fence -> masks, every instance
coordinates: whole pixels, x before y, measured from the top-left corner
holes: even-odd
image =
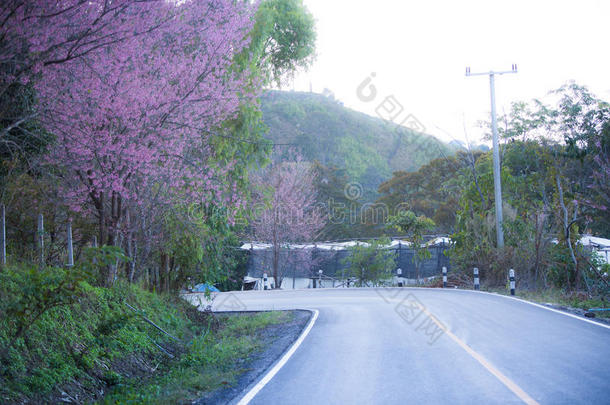
[[[74,251],[72,233],[72,223],[70,219],[66,219],[63,230],[57,226],[61,221],[58,223],[57,219],[51,235],[47,235],[45,228],[45,217],[41,214],[37,214],[35,222],[35,230],[31,231],[20,229],[20,240],[27,239],[31,239],[31,245],[26,243],[19,246],[12,245],[18,251],[16,257],[23,256],[24,250],[32,248],[36,253],[36,260],[40,266],[45,266],[50,258],[50,248],[56,249],[55,256],[51,261],[53,265],[70,267],[74,266]],[[6,205],[0,205],[0,266],[6,265],[8,260],[7,249],[8,240],[7,225]],[[27,234],[27,238],[22,237]]]
[[[352,252],[348,249],[329,249],[308,246],[299,248],[282,248],[279,253],[279,260],[280,272],[285,279],[295,278],[300,279],[306,279],[318,276],[318,271],[322,269],[324,276],[344,280],[348,275],[348,266],[344,261]],[[248,251],[247,270],[248,277],[261,279],[264,273],[271,274],[273,259],[273,250],[267,246],[254,248],[253,244],[246,244],[241,248]],[[423,278],[440,275],[443,267],[451,269],[449,257],[444,253],[450,248],[448,243],[442,242],[428,247],[431,257],[420,264],[419,278]],[[402,270],[402,277],[409,279],[417,279],[416,270],[413,258],[415,251],[406,244],[396,243],[389,247],[385,248],[393,253],[396,265],[395,270],[399,268]]]

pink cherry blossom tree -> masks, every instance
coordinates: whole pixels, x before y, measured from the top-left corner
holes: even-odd
[[[278,160],[254,176],[254,182],[258,196],[255,206],[255,217],[252,225],[254,237],[260,241],[272,244],[272,257],[271,261],[272,275],[275,281],[275,288],[281,288],[284,276],[280,259],[280,251],[290,243],[309,242],[314,239],[325,224],[324,210],[316,204],[316,189],[314,183],[314,175],[309,165],[296,152],[290,152],[289,160]]]
[[[165,0],[115,0],[111,2],[106,0],[4,0],[0,6],[0,98],[9,101],[19,88],[39,79],[48,67],[67,63],[99,51],[110,45],[117,45],[128,39],[154,31],[163,19],[162,13],[167,11],[167,7],[159,7]],[[37,117],[38,112],[32,108],[19,115],[5,113],[9,110],[3,109],[0,118],[7,123],[0,131],[0,140],[4,141],[8,133],[16,128],[26,129],[29,122]],[[170,14],[164,18],[171,18]]]
[[[124,18],[140,20],[134,27],[151,27],[148,31],[128,37],[65,63],[47,65],[36,87],[40,95],[42,119],[45,126],[55,134],[57,141],[49,157],[49,162],[62,167],[67,198],[74,210],[85,210],[92,205],[99,221],[101,241],[114,245],[113,236],[119,228],[126,209],[153,201],[157,205],[171,205],[186,198],[192,201],[221,201],[228,204],[239,204],[239,200],[223,182],[232,165],[218,167],[209,163],[215,152],[208,142],[214,128],[235,115],[240,104],[255,95],[243,93],[247,72],[234,73],[231,68],[233,57],[246,46],[253,10],[245,3],[236,3],[231,0],[195,0],[176,3],[168,2],[147,2],[125,12]]]
[[[138,226],[161,239],[159,219],[165,211],[177,205],[199,204],[205,206],[211,203],[228,208],[229,216],[244,205],[238,190],[232,182],[232,161],[218,163],[211,138],[222,123],[234,117],[242,104],[250,102],[256,97],[260,86],[251,85],[255,80],[248,69],[234,68],[235,57],[247,49],[257,5],[229,0],[32,0],[8,0],[0,6],[0,94],[15,86],[32,86],[37,96],[36,109],[4,126],[0,136],[34,118],[56,138],[46,160],[58,174],[66,201],[73,210],[96,215],[99,224],[100,244],[119,244],[118,238],[127,237],[129,242]]]

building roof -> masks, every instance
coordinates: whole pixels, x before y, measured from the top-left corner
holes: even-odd
[[[600,238],[602,237],[597,237],[589,235],[583,235],[581,239],[580,238],[580,243],[584,246],[593,246],[605,249],[610,247],[610,239]]]
[[[355,240],[351,241],[339,242],[327,242],[303,244],[291,244],[285,245],[290,249],[316,249],[333,251],[344,250],[357,245],[365,246],[366,247],[371,245],[366,242]],[[250,242],[242,244],[241,249],[246,250],[264,250],[272,248],[272,244],[268,243],[254,242]],[[447,245],[451,243],[451,239],[447,237],[437,237],[427,242],[422,246],[434,246],[442,244],[446,244]],[[399,246],[412,246],[412,242],[406,240],[396,239],[392,239],[390,244],[385,246],[387,248],[394,248]]]

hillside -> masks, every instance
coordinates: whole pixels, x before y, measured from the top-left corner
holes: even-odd
[[[429,135],[414,132],[407,128],[344,107],[340,102],[320,94],[299,92],[268,91],[262,98],[263,119],[269,130],[266,137],[275,143],[294,144],[300,149],[306,159],[312,161],[316,160],[325,165],[334,165],[345,170],[351,181],[359,182],[366,188],[367,194],[376,192],[378,185],[391,177],[394,170],[414,171],[434,159],[452,153],[456,149]]]

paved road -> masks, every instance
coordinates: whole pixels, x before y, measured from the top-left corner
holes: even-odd
[[[242,309],[252,310],[305,308],[319,310],[319,316],[309,334],[291,358],[252,400],[251,404],[446,404],[475,403],[610,404],[610,329],[508,298],[495,295],[456,290],[401,288],[397,289],[344,289],[281,291],[255,291],[219,294],[215,301],[215,310]]]

